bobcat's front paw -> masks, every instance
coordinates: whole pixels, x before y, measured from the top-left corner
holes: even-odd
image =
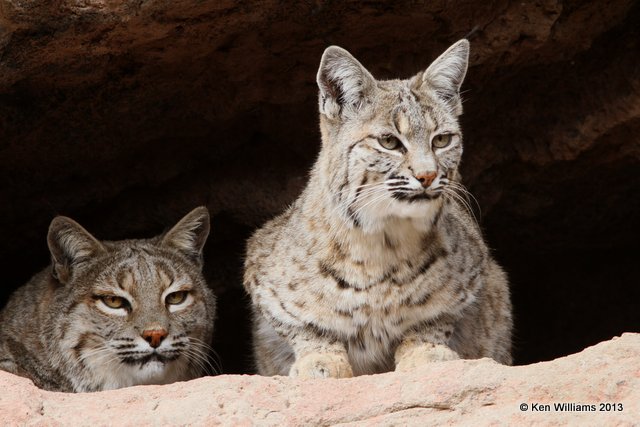
[[[427,343],[422,343],[398,350],[396,354],[396,371],[404,372],[413,370],[415,368],[429,363],[441,361],[456,360],[460,358],[458,354],[445,345],[438,345]]]
[[[308,378],[346,378],[354,376],[346,355],[331,353],[309,353],[295,361],[290,370],[289,376],[307,379]]]

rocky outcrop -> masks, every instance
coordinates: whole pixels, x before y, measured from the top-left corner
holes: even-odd
[[[212,234],[205,253],[208,277],[221,299],[217,348],[230,372],[247,372],[248,336],[239,279],[245,238],[259,223],[281,211],[300,192],[319,145],[315,75],[322,50],[333,43],[351,50],[378,78],[409,76],[423,68],[453,41],[468,36],[472,49],[471,66],[463,88],[465,100],[463,177],[482,208],[482,222],[491,246],[511,277],[516,314],[516,360],[520,363],[551,359],[626,331],[639,331],[636,243],[640,230],[640,143],[640,61],[640,4],[629,0],[593,1],[493,1],[478,7],[478,2],[287,2],[82,0],[37,1],[1,0],[0,9],[0,257],[3,261],[1,300],[47,263],[46,227],[55,214],[71,215],[102,239],[152,236],[200,203],[213,211]]]
[[[45,392],[34,387],[30,381],[0,372],[0,417],[6,425],[234,425],[319,425],[564,425],[635,425],[640,417],[640,334],[626,334],[574,355],[548,362],[518,367],[502,366],[488,359],[434,363],[409,373],[392,373],[339,380],[297,380],[284,377],[232,376],[211,377],[164,386],[142,386],[100,393],[72,394]]]

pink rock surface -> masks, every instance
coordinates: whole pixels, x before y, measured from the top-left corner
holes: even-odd
[[[487,359],[454,361],[432,364],[410,373],[392,373],[341,380],[297,380],[284,377],[236,376],[217,376],[164,386],[142,386],[98,393],[70,394],[47,392],[38,389],[28,380],[0,371],[0,419],[3,425],[267,425],[452,425],[638,425],[640,421],[640,334],[627,334],[586,349],[580,353],[552,361],[517,367],[501,366]],[[595,411],[557,411],[553,406],[561,403],[595,405]],[[533,404],[550,405],[550,411],[532,411]],[[528,404],[529,410],[521,411],[521,404]],[[602,405],[615,404],[615,410]]]

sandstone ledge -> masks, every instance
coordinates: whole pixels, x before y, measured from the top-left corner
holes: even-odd
[[[516,367],[505,367],[488,360],[446,362],[427,366],[415,372],[402,374],[393,373],[342,380],[294,380],[283,377],[235,376],[210,377],[166,386],[145,386],[98,393],[78,394],[51,393],[37,389],[27,380],[0,371],[0,417],[5,425],[250,425],[440,425],[445,424],[486,425],[490,424],[513,425],[541,424],[546,425],[633,425],[640,420],[640,334],[627,333],[622,336],[586,349],[580,353],[548,362]],[[623,412],[554,412],[553,404],[562,402],[584,404],[611,403],[623,403]],[[520,411],[521,403],[551,404],[553,412]]]

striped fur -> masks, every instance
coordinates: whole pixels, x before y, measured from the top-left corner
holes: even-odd
[[[166,234],[149,240],[98,241],[70,218],[58,217],[51,222],[48,239],[53,265],[32,278],[29,282],[14,293],[0,315],[0,368],[32,379],[41,388],[57,391],[97,391],[141,384],[161,384],[194,378],[204,374],[209,346],[212,337],[215,308],[215,298],[205,283],[201,271],[201,252],[209,231],[209,214],[203,206],[191,212]],[[143,336],[145,330],[165,330],[168,334],[155,349]],[[108,307],[102,299],[106,296],[118,296],[126,299],[130,306],[116,309]],[[181,304],[168,304],[167,294],[187,290],[187,296]]]
[[[468,43],[465,39],[453,45],[424,72],[408,80],[377,81],[353,56],[338,47],[326,49],[318,74],[322,147],[305,191],[287,211],[258,230],[248,242],[244,283],[253,303],[254,353],[258,372],[265,375],[287,375],[305,377],[338,377],[408,369],[423,363],[445,359],[490,357],[502,363],[511,364],[511,306],[506,276],[491,257],[478,227],[466,207],[457,169],[462,155],[462,137],[457,117],[463,112],[459,92],[467,67]]]

